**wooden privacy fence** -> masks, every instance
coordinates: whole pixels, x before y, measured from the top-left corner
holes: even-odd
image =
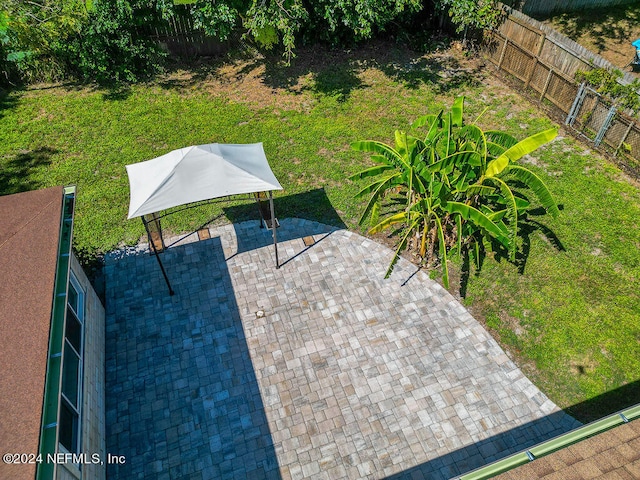
[[[523,86],[537,92],[538,101],[548,100],[566,115],[569,111],[577,93],[578,87],[575,81],[561,72],[539,59],[537,55],[520,46],[498,33],[490,33],[490,38],[485,47],[486,56],[501,70],[510,74],[520,81]]]
[[[215,56],[223,54],[229,50],[230,46],[237,38],[222,42],[212,37],[205,34],[205,32],[195,27],[193,18],[186,6],[177,6],[175,14],[168,19],[156,25],[151,25],[147,26],[142,29],[143,33],[159,43],[165,50],[174,55],[185,57],[210,56]]]
[[[500,31],[487,33],[484,48],[485,56],[502,72],[508,73],[520,89],[537,100],[539,104],[555,116],[560,118],[578,135],[585,137],[593,146],[613,155],[624,169],[640,178],[640,126],[637,119],[624,112],[594,90],[579,84],[574,77],[577,68],[570,62],[548,62],[545,56],[544,35],[520,34],[516,37],[525,44],[519,45]],[[574,71],[571,76],[565,72],[570,64],[569,71]],[[585,69],[591,67],[585,62]]]
[[[612,69],[616,67],[599,55],[593,52],[550,27],[516,10],[506,8],[508,16],[498,27],[499,33],[535,56],[542,61],[570,77],[574,78],[577,71],[597,67]],[[629,72],[623,72],[623,82],[630,83],[636,78]]]

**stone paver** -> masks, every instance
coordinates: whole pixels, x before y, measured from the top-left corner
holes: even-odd
[[[197,238],[194,234],[162,255],[176,294],[170,297],[155,259],[140,249],[114,254],[107,261],[107,400],[108,452],[127,457],[127,464],[109,467],[109,478],[133,479],[288,478],[337,479],[376,478],[450,478],[578,426],[577,422],[562,412],[525,377],[478,322],[450,294],[407,261],[400,260],[390,279],[382,279],[392,253],[388,249],[354,233],[299,219],[285,219],[278,231],[281,268],[275,269],[270,233],[249,222],[211,229],[211,240],[189,243]],[[307,248],[301,238],[312,234],[317,243]]]

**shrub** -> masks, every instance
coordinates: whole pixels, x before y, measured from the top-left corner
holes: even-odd
[[[159,14],[156,9],[145,6],[144,3],[126,0],[96,0],[89,16],[87,26],[69,47],[68,52],[69,61],[78,72],[81,78],[104,84],[112,83],[133,82],[146,78],[162,70],[166,55],[157,43],[143,33],[142,28],[158,21]]]
[[[638,92],[640,89],[640,80],[635,80],[630,84],[624,85],[619,82],[623,75],[621,71],[616,69],[612,70],[602,68],[594,68],[588,71],[578,71],[576,74],[576,79],[581,82],[586,82],[600,93],[608,97],[617,104],[636,113],[640,110],[640,99]]]
[[[0,62],[5,82],[16,82],[22,80],[29,82],[59,80],[68,74],[63,52],[71,39],[80,32],[88,15],[84,0],[41,0],[35,1],[5,0],[0,15]]]

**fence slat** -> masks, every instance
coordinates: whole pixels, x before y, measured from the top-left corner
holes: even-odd
[[[206,35],[202,30],[195,28],[194,21],[187,5],[176,6],[175,13],[167,19],[139,27],[139,33],[148,37],[159,43],[162,48],[175,55],[188,57],[201,55],[206,56],[218,55],[227,52],[231,44],[239,42],[239,35],[234,32],[229,40],[223,42]]]

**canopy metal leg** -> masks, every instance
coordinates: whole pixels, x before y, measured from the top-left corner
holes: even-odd
[[[149,230],[148,225],[143,216],[141,217],[147,233],[149,242],[159,265],[168,288],[170,296],[173,296],[175,292],[173,290],[161,260],[157,251],[155,243],[152,238]]]
[[[279,269],[278,249],[277,246],[277,236],[276,219],[274,209],[273,196],[272,191],[269,191],[269,198],[271,217],[271,224],[274,243],[275,254],[276,262],[276,269]]]

